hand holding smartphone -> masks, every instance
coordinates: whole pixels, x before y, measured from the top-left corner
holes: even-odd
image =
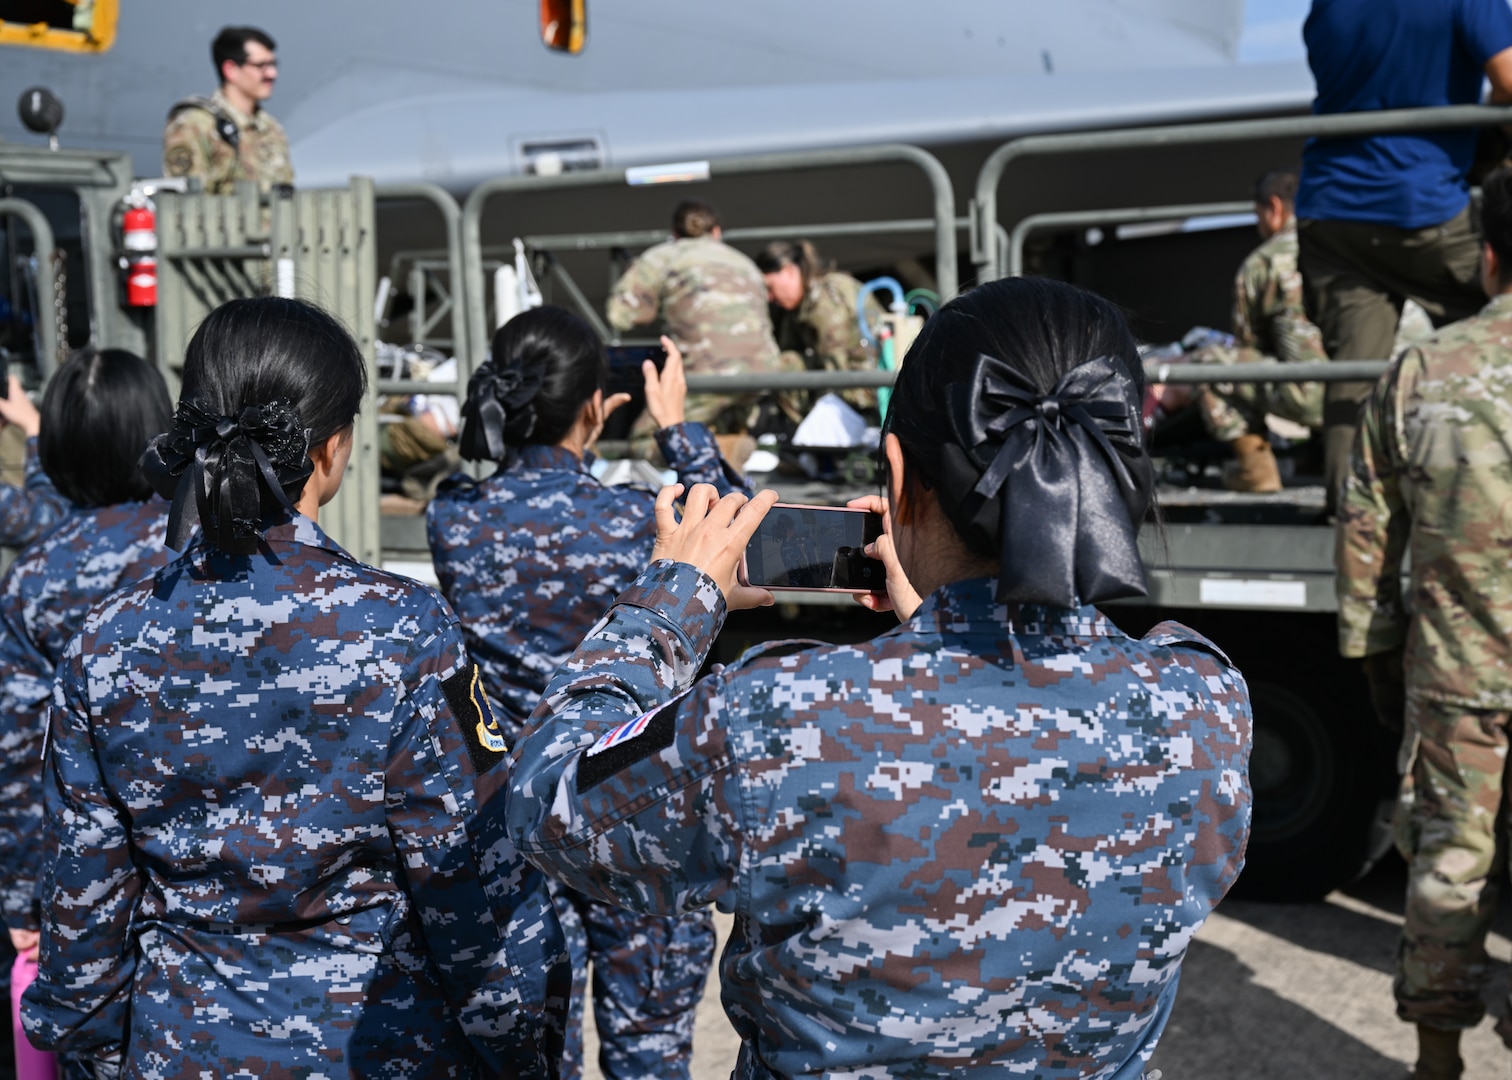
[[[749,540],[740,569],[741,583],[778,591],[858,593],[883,593],[887,589],[885,564],[864,554],[865,548],[884,532],[881,514],[858,508],[776,503]]]
[[[618,393],[629,393],[636,397],[643,397],[644,387],[643,362],[650,359],[659,371],[663,370],[667,357],[665,348],[659,343],[652,345],[612,345],[605,347],[608,356],[609,378],[605,391],[606,397]]]

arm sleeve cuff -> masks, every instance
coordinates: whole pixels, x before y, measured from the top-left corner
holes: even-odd
[[[696,655],[706,656],[727,614],[725,599],[717,583],[708,575],[689,564],[658,559],[618,597],[616,604],[639,607],[653,613],[682,630]]]

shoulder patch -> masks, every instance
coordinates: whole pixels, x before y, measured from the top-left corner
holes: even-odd
[[[187,176],[192,172],[194,165],[194,159],[192,151],[186,146],[179,145],[171,147],[166,151],[164,160],[167,174],[171,176]]]
[[[1165,621],[1152,628],[1141,639],[1143,643],[1155,646],[1171,646],[1184,645],[1196,648],[1212,653],[1230,667],[1236,666],[1224,651],[1209,639],[1181,623],[1173,621]]]
[[[577,791],[583,793],[617,773],[671,745],[675,737],[675,708],[690,691],[684,691],[667,702],[604,733],[581,757],[578,764]]]
[[[468,664],[441,684],[451,710],[461,728],[470,758],[477,773],[485,772],[502,760],[508,750],[506,741],[492,710],[475,664]]]

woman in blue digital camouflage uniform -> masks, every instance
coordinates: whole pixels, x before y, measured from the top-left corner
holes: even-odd
[[[94,604],[123,584],[138,580],[166,564],[170,553],[165,544],[168,503],[156,496],[136,463],[151,438],[169,428],[173,407],[163,376],[142,359],[126,351],[85,349],[66,362],[51,378],[38,419],[40,466],[72,508],[61,524],[20,554],[0,582],[0,904],[17,950],[35,950],[40,922],[35,896],[41,851],[42,813],[41,766],[46,704],[50,698],[54,671],[65,646]]]
[[[649,564],[654,534],[654,491],[630,485],[605,486],[592,476],[592,446],[608,415],[625,399],[604,399],[607,369],[604,345],[587,322],[560,308],[545,307],[519,314],[495,334],[491,360],[472,377],[464,410],[463,456],[499,462],[499,471],[479,484],[457,484],[442,491],[429,507],[428,528],[433,559],[443,592],[461,618],[470,654],[477,660],[511,743],[519,738],[548,680],[624,588]],[[574,960],[575,985],[564,1080],[581,1070],[581,1019],[588,961],[593,960],[595,1017],[601,1040],[600,1064],[608,1080],[675,1080],[687,1076],[694,1014],[713,957],[714,933],[707,912],[676,919],[639,915],[562,890],[556,901]],[[663,337],[669,355],[660,376],[649,360],[644,367],[647,405],[664,459],[687,483],[706,482],[728,491],[741,481],[722,460],[714,437],[701,423],[684,423],[685,380],[677,347]]]
[[[187,349],[181,399],[171,430],[151,442],[142,466],[155,490],[172,499],[167,541],[185,554],[94,607],[59,661],[43,777],[45,810],[57,839],[44,864],[40,974],[24,999],[28,1035],[40,1047],[85,1055],[131,1076],[554,1077],[569,973],[555,917],[538,875],[475,812],[504,781],[504,744],[452,616],[433,590],[357,562],[321,531],[316,519],[341,482],[367,377],[353,339],[332,317],[300,301],[265,298],[228,302],[203,321]]]
[[[735,914],[736,934],[722,957],[723,1002],[744,1043],[735,1076],[917,1078],[957,1075],[1139,1078],[1167,1021],[1188,941],[1239,873],[1249,820],[1249,701],[1243,681],[1217,647],[1176,623],[1126,637],[1091,604],[1145,592],[1135,535],[1150,503],[1154,476],[1140,433],[1142,374],[1133,339],[1116,307],[1068,285],[1023,278],[990,283],[954,300],[929,322],[902,367],[885,434],[888,498],[860,502],[893,515],[871,551],[887,564],[888,594],[867,603],[894,608],[902,625],[859,646],[796,642],[763,645],[729,668],[694,682],[727,609],[771,601],[769,593],[736,585],[737,559],[775,494],[747,499],[694,487],[677,523],[670,488],[658,500],[657,562],[630,588],[546,688],[536,730],[517,746],[507,806],[511,831],[530,860],[572,886],[644,911],[679,912],[712,903]]]
[[[0,545],[19,549],[34,543],[66,515],[71,508],[42,468],[37,451],[37,443],[40,427],[40,414],[15,376],[9,376],[5,392],[0,398],[0,425],[16,425],[26,436],[24,472],[22,485],[0,484]]]

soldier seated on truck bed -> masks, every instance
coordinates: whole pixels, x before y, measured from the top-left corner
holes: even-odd
[[[1264,241],[1245,259],[1236,275],[1232,346],[1208,345],[1189,357],[1196,362],[1222,364],[1261,362],[1326,362],[1320,331],[1307,319],[1303,304],[1294,203],[1299,179],[1298,168],[1289,166],[1270,170],[1256,181],[1254,196],[1258,232]],[[1277,492],[1283,485],[1267,433],[1267,413],[1318,430],[1322,424],[1323,389],[1320,383],[1281,382],[1272,384],[1214,383],[1200,389],[1196,401],[1205,427],[1211,437],[1231,444],[1235,460],[1224,472],[1225,487],[1248,492]]]

